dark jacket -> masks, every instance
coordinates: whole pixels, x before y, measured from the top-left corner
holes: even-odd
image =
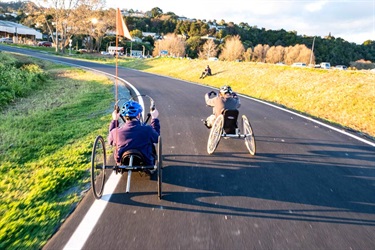
[[[109,133],[108,140],[111,145],[115,145],[118,137],[118,143],[119,149],[116,156],[116,161],[120,163],[122,155],[126,150],[135,149],[141,152],[145,159],[147,165],[154,165],[154,156],[152,152],[153,150],[153,143],[158,143],[158,137],[160,134],[160,124],[159,119],[152,119],[150,125],[141,125],[141,122],[137,120],[128,121],[121,127],[116,129],[116,124],[118,127],[118,121],[112,120],[109,126]]]
[[[206,74],[210,76],[212,75],[211,70],[210,66],[209,68],[208,66],[205,70]]]

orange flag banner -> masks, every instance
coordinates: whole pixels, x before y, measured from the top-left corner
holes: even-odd
[[[128,29],[125,23],[119,8],[117,8],[116,21],[116,35],[125,37],[131,40],[132,40],[132,38]]]

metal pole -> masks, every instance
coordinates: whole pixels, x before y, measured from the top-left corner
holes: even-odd
[[[317,37],[314,36],[313,40],[311,53],[310,57],[310,61],[309,65],[311,65],[312,61],[312,59],[314,48],[315,38]]]

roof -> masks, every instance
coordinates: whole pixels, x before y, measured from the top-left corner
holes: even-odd
[[[122,50],[125,48],[123,47],[110,46],[109,45],[108,50]]]
[[[35,35],[36,39],[42,39],[42,33],[34,29],[28,27],[21,24],[15,23],[13,22],[0,20],[0,32],[15,33],[21,34],[24,35]]]

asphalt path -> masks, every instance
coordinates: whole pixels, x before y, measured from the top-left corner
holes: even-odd
[[[256,136],[257,152],[252,158],[241,139],[222,139],[214,155],[207,155],[206,148],[209,130],[200,122],[212,112],[204,103],[204,94],[213,89],[184,81],[128,69],[120,68],[117,75],[133,85],[142,94],[150,95],[155,101],[160,114],[164,164],[163,175],[163,200],[158,200],[156,179],[133,172],[131,192],[125,193],[126,175],[122,176],[112,195],[107,197],[106,207],[86,240],[82,239],[82,249],[375,249],[375,144],[356,134],[329,126],[244,96],[240,96],[242,105],[239,112],[249,118]],[[63,249],[95,201],[92,194],[88,192],[76,209],[46,245],[44,249]],[[55,57],[54,60],[72,63],[115,75],[115,67]],[[40,57],[51,59],[50,55],[22,51]],[[13,48],[0,46],[4,50]]]

